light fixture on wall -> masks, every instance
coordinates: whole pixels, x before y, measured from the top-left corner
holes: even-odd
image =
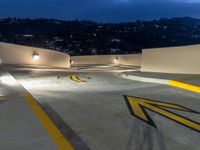
[[[70,60],[70,64],[73,64],[75,62],[72,60]]]
[[[119,60],[118,57],[115,57],[114,62],[117,63],[118,63]]]
[[[40,58],[39,54],[35,53],[33,53],[33,59],[34,61],[38,61]]]

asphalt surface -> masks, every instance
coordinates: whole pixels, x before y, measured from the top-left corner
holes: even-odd
[[[164,85],[151,83],[139,82],[126,79],[120,77],[120,68],[118,72],[96,72],[88,71],[84,73],[80,71],[75,73],[66,71],[49,71],[7,70],[18,82],[18,88],[11,85],[1,84],[1,95],[16,95],[16,93],[23,93],[25,89],[33,96],[67,139],[72,144],[75,149],[108,150],[188,150],[199,150],[200,144],[200,132],[186,126],[150,110],[145,110],[154,122],[156,126],[156,128],[130,114],[130,111],[124,98],[124,95],[132,96],[180,105],[195,111],[200,112],[200,94]],[[11,119],[12,123],[7,120],[0,121],[6,124],[0,127],[0,133],[7,132],[18,137],[23,143],[26,139],[19,136],[22,132],[32,137],[33,133],[39,133],[43,135],[35,135],[36,138],[31,138],[32,143],[27,143],[34,150],[55,149],[54,145],[42,129],[44,130],[37,120],[34,120],[34,116],[21,100],[16,98],[12,105],[3,106],[4,102],[0,103],[0,105],[6,111],[10,110],[8,114],[0,111],[1,118],[11,115],[16,116],[18,114],[11,111],[14,106],[17,112],[19,108],[21,112],[26,113],[25,118],[29,118],[30,122],[23,119],[19,120],[20,121]],[[198,123],[200,123],[200,114],[165,108],[168,110]],[[0,140],[5,139],[0,144],[0,149],[6,149],[5,141],[10,142],[9,146],[17,146],[19,142],[8,138],[6,139],[1,133]],[[87,82],[79,82],[71,80],[70,75],[75,74],[81,80]],[[28,123],[29,130],[23,130],[24,123]],[[10,133],[9,127],[19,131]],[[18,126],[15,125],[15,122],[22,123]],[[38,139],[37,137],[43,137],[43,140]],[[41,146],[48,146],[52,148],[46,148]],[[27,149],[21,147],[20,150]],[[180,77],[178,74],[174,76]],[[40,142],[43,144],[36,144]]]

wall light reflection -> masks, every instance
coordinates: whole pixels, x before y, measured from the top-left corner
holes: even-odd
[[[3,84],[11,86],[15,86],[17,83],[15,79],[11,76],[7,75],[0,77],[0,82]]]

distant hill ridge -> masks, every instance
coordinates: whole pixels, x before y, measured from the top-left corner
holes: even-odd
[[[0,41],[13,43],[52,49],[70,53],[73,55],[104,54],[123,53],[140,53],[143,48],[165,47],[172,46],[178,46],[194,44],[200,44],[200,19],[198,19],[187,17],[181,17],[179,18],[174,18],[170,19],[166,18],[162,18],[158,20],[147,21],[139,20],[133,22],[117,23],[105,23],[105,24],[82,20],[76,20],[68,21],[53,19],[48,19],[42,18],[34,19],[10,18],[6,18],[0,19]]]

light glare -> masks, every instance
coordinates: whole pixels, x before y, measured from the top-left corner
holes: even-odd
[[[2,84],[4,84],[8,85],[13,86],[17,84],[16,80],[12,77],[10,76],[2,76],[1,78],[0,76],[0,80]]]
[[[118,58],[117,56],[114,60],[115,63],[118,63]]]
[[[38,61],[40,57],[39,56],[38,54],[34,54],[33,56],[33,60],[36,61]]]

